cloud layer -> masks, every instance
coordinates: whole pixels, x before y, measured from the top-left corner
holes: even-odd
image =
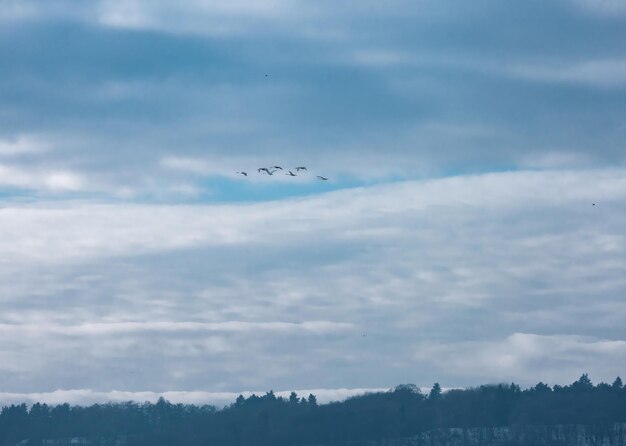
[[[151,0],[72,2],[68,1],[6,0],[0,11],[0,378],[7,400],[41,393],[42,398],[115,399],[113,391],[148,399],[166,391],[180,399],[215,398],[248,389],[332,389],[386,388],[405,381],[428,387],[435,379],[450,387],[502,380],[568,382],[587,371],[597,380],[611,380],[624,369],[626,179],[624,142],[626,138],[626,13],[619,0],[593,0],[452,2],[447,0],[318,2],[233,0],[228,2]],[[295,176],[258,174],[258,166],[309,167]]]
[[[469,385],[491,380],[568,381],[589,370],[596,379],[609,380],[624,367],[623,293],[626,286],[626,242],[622,229],[626,223],[626,171],[613,170],[513,172],[356,188],[309,197],[262,203],[181,206],[103,205],[81,202],[10,205],[0,210],[3,262],[0,290],[3,308],[0,324],[2,338],[0,376],[13,393],[85,388],[95,391],[189,391],[236,392],[243,389],[342,388],[348,383],[355,387],[382,388],[406,381],[426,385],[437,379],[450,386]]]
[[[394,1],[382,7],[375,2],[322,3],[314,5],[299,0],[217,2],[126,1],[100,0],[76,7],[75,3],[28,0],[3,3],[0,56],[4,62],[0,77],[0,165],[5,173],[2,185],[14,196],[68,193],[74,197],[176,201],[256,200],[323,191],[312,175],[285,190],[261,176],[237,177],[234,172],[271,164],[308,165],[314,172],[331,177],[330,189],[376,182],[520,168],[582,168],[624,164],[625,64],[625,17],[617,1],[502,2],[493,0],[463,5],[445,1]],[[6,157],[20,148],[21,141],[40,141],[47,150]]]

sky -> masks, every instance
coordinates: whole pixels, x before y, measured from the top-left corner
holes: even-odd
[[[315,392],[321,402],[404,383],[451,388],[501,382],[567,384],[587,372],[594,383],[626,376],[626,2],[622,0],[483,0],[463,2],[448,0],[332,1],[274,0],[187,1],[159,0],[0,0],[0,401],[85,402],[128,399],[153,400],[162,394],[174,401],[226,404],[241,392]],[[273,176],[257,173],[257,167],[283,165]],[[284,173],[305,165],[295,178]]]

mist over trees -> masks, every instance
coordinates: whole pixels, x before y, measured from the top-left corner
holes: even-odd
[[[577,432],[593,435],[593,443],[599,438],[610,438],[604,444],[626,444],[626,429],[616,434],[614,425],[626,422],[626,390],[619,376],[612,384],[604,383],[594,385],[585,373],[578,380],[567,386],[548,386],[544,382],[523,390],[516,384],[485,385],[473,388],[443,391],[437,382],[426,395],[412,384],[401,385],[387,392],[372,393],[329,404],[318,405],[315,395],[298,395],[293,391],[288,398],[277,397],[272,390],[263,395],[239,396],[234,403],[222,409],[207,405],[172,404],[161,398],[155,403],[137,403],[133,402],[97,404],[86,407],[64,404],[53,406],[37,403],[28,408],[25,404],[5,406],[0,413],[0,445],[46,445],[69,444],[132,445],[158,446],[165,445],[311,445],[372,444],[380,440],[420,435],[413,444],[438,444],[432,436],[443,429],[459,428],[466,439],[469,432],[501,432],[503,427],[526,437],[523,443],[496,443],[501,444],[566,444],[563,436],[571,426],[576,426]],[[529,440],[528,432],[540,432],[534,440]]]

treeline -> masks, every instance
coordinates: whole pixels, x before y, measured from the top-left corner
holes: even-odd
[[[394,390],[350,398],[342,402],[318,405],[314,394],[303,399],[294,393],[288,398],[278,397],[271,391],[261,396],[240,397],[229,406],[219,410],[213,406],[172,404],[161,398],[157,403],[127,403],[96,404],[88,407],[63,405],[50,406],[38,403],[28,407],[24,404],[5,406],[0,413],[0,445],[35,445],[68,444],[86,439],[91,444],[117,444],[154,446],[169,445],[212,445],[219,446],[336,444],[413,436],[425,432],[443,428],[550,426],[563,425],[580,425],[603,429],[626,420],[626,391],[619,377],[612,384],[602,383],[594,385],[585,374],[571,385],[550,387],[542,383],[524,390],[515,384],[486,385],[474,388],[442,392],[439,384],[435,384],[428,394],[423,394],[416,386],[409,384],[397,386]]]

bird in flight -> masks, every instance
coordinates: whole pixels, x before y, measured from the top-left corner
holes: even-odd
[[[283,170],[284,169],[280,166],[271,166],[275,169]]]
[[[328,180],[328,178],[321,176],[318,175],[317,178],[321,180],[326,181]]]
[[[301,170],[307,170],[307,168],[303,166],[300,166],[295,168],[297,172]]]
[[[265,169],[265,171],[269,176],[270,174],[270,176],[274,174],[275,171],[276,173],[276,169],[269,171],[271,170]]]
[[[247,177],[248,176],[247,172],[243,171],[239,171],[241,172],[237,172],[235,173],[243,175]]]
[[[288,171],[288,173],[286,175],[294,177],[296,176],[298,176],[291,171]]]

